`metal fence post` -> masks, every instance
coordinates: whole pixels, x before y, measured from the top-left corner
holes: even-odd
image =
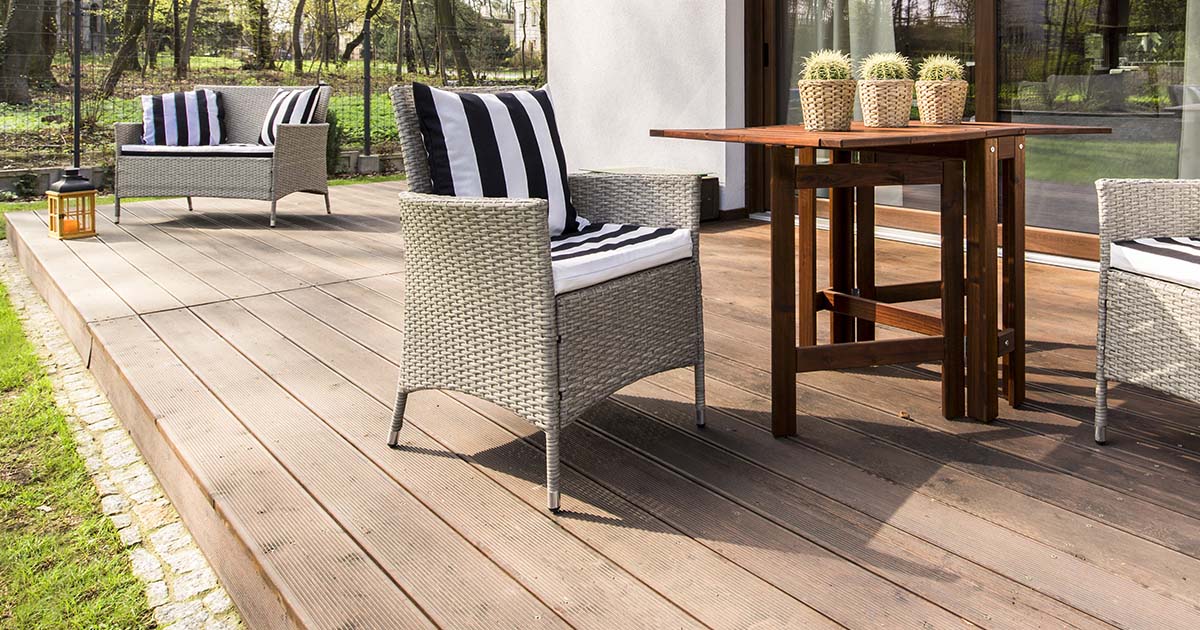
[[[371,19],[369,15],[364,19],[363,34],[363,43],[364,81],[363,96],[364,100],[363,129],[364,136],[363,143],[363,155],[371,155],[371,60],[372,56],[371,41]]]

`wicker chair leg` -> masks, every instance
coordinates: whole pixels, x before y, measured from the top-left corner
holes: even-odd
[[[559,436],[560,428],[556,423],[545,430],[546,438],[546,470],[547,506],[550,511],[557,512],[560,508],[560,502],[559,479],[560,475],[559,446]]]
[[[397,392],[396,401],[393,414],[393,420],[388,440],[388,446],[393,448],[397,447],[399,439],[399,434],[403,426],[403,419],[407,397],[409,392],[406,388],[400,387]]]
[[[188,211],[191,212],[194,210],[193,205],[192,197],[191,196],[187,196],[186,198]]]
[[[705,416],[705,387],[704,364],[702,359],[695,365],[695,413],[696,425],[699,427],[704,427],[706,423]]]
[[[331,214],[331,209],[330,200],[328,192],[323,195],[324,197],[325,207],[327,214]]]
[[[270,210],[270,220],[269,224],[271,228],[276,227],[276,201],[272,199]]]
[[[119,196],[114,196],[114,223],[119,225],[120,221],[120,213],[121,209],[120,198]]]
[[[1097,374],[1096,391],[1095,432],[1095,442],[1099,444],[1106,444],[1107,417],[1108,413],[1107,398],[1108,383],[1102,372]]]

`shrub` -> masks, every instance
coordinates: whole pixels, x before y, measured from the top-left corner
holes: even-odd
[[[328,125],[326,161],[327,165],[327,173],[330,177],[336,174],[338,164],[340,159],[344,137],[344,131],[338,120],[336,112],[329,110],[326,115],[326,122]]]
[[[924,81],[945,81],[962,80],[964,75],[963,65],[956,57],[949,55],[930,55],[921,62],[918,69],[918,79]]]
[[[861,79],[874,80],[893,80],[910,78],[911,66],[908,58],[898,53],[893,52],[889,53],[876,53],[863,58],[859,63],[859,71]]]
[[[38,177],[31,173],[23,173],[16,178],[13,184],[13,191],[19,198],[26,199],[31,199],[37,196]]]
[[[851,58],[847,55],[835,50],[819,50],[809,55],[804,59],[801,76],[803,80],[844,80],[851,79]]]

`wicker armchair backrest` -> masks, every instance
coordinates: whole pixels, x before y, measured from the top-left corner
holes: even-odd
[[[196,89],[211,89],[221,93],[224,110],[224,122],[229,143],[257,143],[260,135],[261,129],[274,95],[280,86],[231,86],[197,85]],[[325,86],[320,91],[320,97],[313,119],[313,123],[324,123],[332,88]],[[294,86],[296,90],[313,86]]]
[[[400,84],[390,87],[389,92],[393,105],[397,125],[409,190],[420,193],[432,193],[433,189],[428,164],[428,160],[413,102],[412,84]],[[441,89],[454,92],[475,93],[494,93],[518,90],[533,89],[526,86],[473,86],[456,88],[446,87]]]
[[[1103,267],[1107,267],[1109,259],[1109,244],[1116,241],[1155,237],[1178,236],[1200,237],[1200,180],[1134,179],[1102,179],[1096,182],[1099,206],[1101,261]]]

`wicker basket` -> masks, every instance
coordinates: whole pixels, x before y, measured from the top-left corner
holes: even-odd
[[[801,80],[798,84],[805,129],[812,131],[845,131],[850,129],[852,119],[856,81],[849,80]]]
[[[863,116],[863,124],[867,127],[907,127],[911,112],[913,88],[913,81],[908,79],[893,79],[889,80],[862,80],[858,82],[859,98]]]
[[[968,83],[962,79],[954,81],[916,81],[916,88],[917,99],[920,118],[923,123],[942,124],[960,124],[963,119],[968,89]]]

